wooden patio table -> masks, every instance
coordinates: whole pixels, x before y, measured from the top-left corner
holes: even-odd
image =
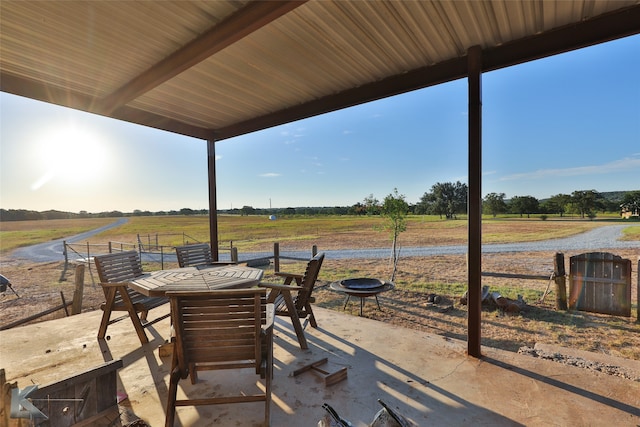
[[[127,283],[131,288],[142,294],[152,297],[163,297],[168,291],[191,291],[195,292],[231,288],[246,288],[257,286],[263,275],[263,270],[250,267],[235,265],[207,265],[154,271],[138,277]]]

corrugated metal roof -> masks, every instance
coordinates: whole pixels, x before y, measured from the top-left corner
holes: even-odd
[[[298,2],[196,1],[59,1],[43,2],[3,0],[0,4],[0,61],[2,90],[21,95],[202,138],[225,138],[292,120],[461,77],[468,48],[479,44],[486,53],[486,68],[493,69],[561,51],[640,32],[640,6],[637,0],[415,1],[320,1]]]

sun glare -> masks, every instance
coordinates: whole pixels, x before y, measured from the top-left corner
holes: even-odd
[[[32,190],[36,190],[49,182],[59,179],[61,184],[79,186],[92,182],[101,177],[105,167],[107,158],[106,146],[99,136],[89,130],[72,125],[68,125],[48,132],[41,137],[38,146],[38,155],[42,169],[41,176],[32,186]]]

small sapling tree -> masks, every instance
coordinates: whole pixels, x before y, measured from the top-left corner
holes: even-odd
[[[398,239],[400,233],[406,231],[406,217],[409,210],[409,206],[405,199],[404,195],[399,194],[396,187],[393,192],[385,197],[381,209],[381,216],[386,219],[383,226],[385,230],[389,231],[392,239],[392,247],[391,258],[393,265],[391,277],[391,281],[395,280],[399,256]]]

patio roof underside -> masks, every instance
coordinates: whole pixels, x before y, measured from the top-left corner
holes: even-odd
[[[467,76],[467,50],[474,45],[482,48],[482,71],[492,70],[638,33],[640,29],[640,3],[636,0],[603,1],[599,0],[372,1],[249,2],[240,0],[139,2],[123,1],[2,1],[0,5],[0,78],[2,91],[203,139],[219,140]]]
[[[217,217],[215,170],[215,142],[266,128],[465,77],[469,78],[469,230],[468,265],[469,307],[468,353],[480,357],[481,283],[481,73],[640,33],[640,1],[632,0],[353,1],[251,2],[241,0],[193,1],[4,1],[0,2],[0,81],[1,91],[207,140],[211,244],[217,260]]]

